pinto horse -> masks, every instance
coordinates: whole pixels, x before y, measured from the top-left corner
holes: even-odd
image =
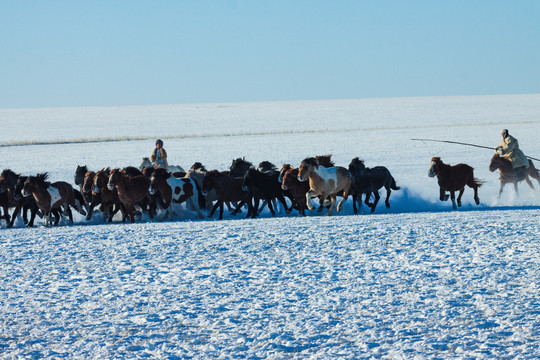
[[[474,189],[474,199],[476,204],[479,205],[478,188],[484,183],[481,180],[474,178],[473,168],[466,164],[449,165],[443,163],[440,157],[432,157],[428,172],[428,177],[437,177],[440,190],[440,201],[446,201],[450,197],[445,193],[449,190],[453,209],[457,209],[455,195],[455,191],[460,191],[457,200],[457,206],[461,207],[461,198],[464,192],[465,185],[466,185]]]
[[[80,213],[83,214],[83,210],[78,206],[76,205],[74,191],[71,185],[65,182],[61,181],[53,183],[48,182],[48,173],[41,173],[34,176],[28,177],[24,183],[21,193],[26,197],[33,196],[36,201],[37,205],[42,212],[45,218],[45,224],[50,226],[50,217],[53,210],[64,208],[64,213],[68,216],[71,223],[73,223],[73,219],[71,210],[69,206],[77,208]],[[61,216],[57,216],[53,225],[58,225]]]
[[[330,197],[330,206],[327,213],[327,217],[331,215],[336,202],[336,197],[339,192],[343,192],[342,199],[338,204],[337,209],[338,213],[347,198],[352,184],[351,173],[345,168],[340,166],[327,168],[323,166],[319,166],[319,162],[315,158],[311,157],[303,160],[300,166],[297,179],[302,182],[309,180],[310,189],[306,194],[306,203],[309,210],[313,209],[311,198],[316,196],[320,196],[320,204],[324,204],[326,199]],[[323,209],[319,206],[319,211]]]
[[[120,202],[124,205],[127,217],[128,215],[132,224],[135,222],[135,203],[149,199],[147,198],[150,181],[145,175],[130,176],[118,169],[115,169],[110,172],[107,187],[111,191],[116,188]],[[152,212],[149,212],[150,218],[154,218]]]
[[[356,215],[357,213],[357,202],[361,202],[362,194],[366,194],[365,199],[365,204],[371,208],[371,213],[373,213],[380,199],[379,190],[380,188],[385,187],[387,196],[386,195],[385,204],[388,209],[390,207],[389,198],[392,190],[397,190],[401,189],[397,185],[389,170],[383,166],[378,166],[371,168],[366,168],[363,161],[356,157],[351,162],[349,165],[349,170],[353,178],[353,210]],[[369,202],[372,193],[374,194],[375,198],[374,204]]]
[[[248,213],[246,217],[250,217],[254,212],[253,206],[251,202],[251,196],[249,191],[243,191],[243,177],[231,177],[228,172],[221,172],[214,170],[206,174],[203,180],[203,192],[207,192],[215,189],[218,200],[214,205],[209,215],[211,218],[219,206],[219,220],[223,219],[223,204],[227,202],[239,202],[238,206],[232,213],[232,215],[236,215],[244,204],[247,204],[248,208]]]
[[[149,192],[152,196],[159,192],[164,202],[164,209],[168,209],[171,203],[171,201],[179,204],[185,202],[191,206],[196,211],[199,218],[204,218],[199,208],[204,205],[204,199],[202,196],[200,189],[195,180],[188,178],[176,178],[170,173],[165,170],[160,168],[155,170],[152,174],[150,181]],[[172,217],[172,212],[169,210],[169,216]]]
[[[510,161],[503,157],[497,154],[494,154],[489,165],[489,169],[492,173],[499,168],[500,174],[500,184],[499,197],[501,196],[504,186],[508,183],[512,183],[514,186],[515,192],[518,193],[518,183],[524,180],[528,184],[530,188],[534,190],[534,187],[529,177],[536,179],[540,185],[540,172],[535,167],[532,161],[529,158],[529,167],[521,170],[523,171],[515,171]]]

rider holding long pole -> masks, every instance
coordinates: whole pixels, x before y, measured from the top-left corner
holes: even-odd
[[[501,132],[502,138],[501,143],[495,149],[496,153],[510,161],[515,172],[519,172],[524,171],[529,168],[529,161],[523,152],[519,149],[519,145],[518,140],[514,137],[510,135],[507,129],[503,129]]]

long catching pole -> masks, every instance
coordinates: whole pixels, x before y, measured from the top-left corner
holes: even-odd
[[[492,147],[485,146],[467,143],[452,141],[445,140],[427,139],[412,139],[410,140],[419,141],[427,141],[445,143],[457,144],[462,145],[474,147],[487,149],[494,150],[494,148]],[[525,156],[528,158],[532,160],[540,161],[540,159],[537,159],[529,156]]]

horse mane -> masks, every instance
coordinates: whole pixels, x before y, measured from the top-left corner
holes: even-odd
[[[48,188],[50,184],[51,183],[47,181],[49,177],[49,174],[46,172],[42,173],[38,173],[34,178],[38,184],[40,186],[44,186],[42,187]]]
[[[332,155],[330,154],[326,155],[323,155],[315,156],[315,158],[319,165],[323,166],[324,167],[335,167],[335,163],[331,160]]]
[[[264,171],[278,171],[277,167],[272,163],[268,161],[263,161],[259,164],[258,168],[262,168],[266,170]]]
[[[3,170],[0,176],[5,177],[19,177],[20,175],[21,174],[17,174],[10,169],[6,169],[4,170]]]
[[[352,167],[357,167],[361,169],[366,169],[365,165],[363,160],[361,160],[357,157],[356,156],[353,160],[352,158],[351,164],[350,165],[354,166]]]
[[[190,170],[196,171],[197,170],[204,171],[202,172],[207,172],[207,170],[200,162],[196,162],[191,166]]]
[[[315,157],[307,157],[309,158],[306,158],[300,163],[303,164],[319,167],[319,163]]]
[[[162,168],[158,168],[154,170],[153,175],[159,178],[166,178],[166,179],[170,177],[172,175],[166,169]]]
[[[143,161],[148,161],[149,163],[150,159],[147,157],[143,157],[143,159],[142,157]]]

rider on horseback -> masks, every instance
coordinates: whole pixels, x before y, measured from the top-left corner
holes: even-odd
[[[167,153],[163,147],[163,142],[161,139],[157,139],[155,145],[156,143],[156,147],[153,152],[150,158],[150,159],[153,164],[155,168],[163,168],[168,169],[167,157]]]
[[[529,166],[529,160],[519,148],[518,140],[509,134],[507,129],[503,129],[501,132],[502,137],[502,141],[495,149],[496,153],[503,157],[511,162],[513,168],[516,173],[521,172],[526,172]]]

